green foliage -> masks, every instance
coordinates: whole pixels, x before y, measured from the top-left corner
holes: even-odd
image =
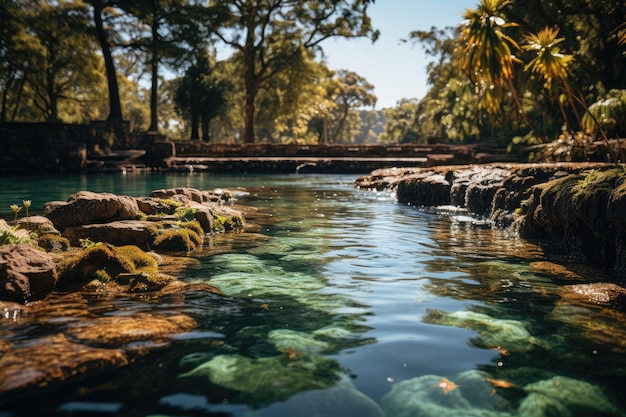
[[[614,137],[624,135],[619,116],[623,111],[619,92],[603,93],[612,89],[623,89],[626,70],[623,59],[623,48],[617,44],[625,32],[624,14],[617,11],[615,2],[584,0],[564,3],[546,2],[539,0],[484,0],[465,14],[466,20],[455,30],[444,30],[416,31],[411,34],[412,39],[421,43],[431,61],[428,65],[428,78],[431,88],[420,102],[413,123],[417,128],[418,136],[438,137],[442,140],[486,140],[507,144],[514,138],[515,144],[529,144],[559,138],[565,125],[573,141],[582,137],[576,132],[583,129],[596,135],[602,134],[591,116],[602,120],[600,127]],[[598,102],[590,107],[590,116],[585,114],[585,103]],[[468,79],[471,85],[466,89],[461,88]],[[615,66],[606,62],[620,62]]]
[[[608,137],[621,137],[626,134],[626,90],[621,90],[613,89],[608,92],[605,97],[602,97],[587,108],[589,112],[584,114],[582,119],[583,127],[586,132],[598,134],[600,129],[604,131]]]
[[[103,243],[101,242],[94,242],[92,241],[88,238],[83,238],[85,239],[79,239],[80,244],[81,248],[86,249],[88,249],[96,247],[103,245]]]
[[[200,236],[204,236],[205,232],[202,228],[199,222],[194,220],[195,221],[191,221],[181,222],[176,225],[180,227],[192,230]]]
[[[195,140],[200,139],[199,128],[201,124],[202,140],[210,142],[210,125],[213,119],[224,112],[227,91],[232,88],[231,83],[216,70],[215,58],[206,51],[196,52],[192,63],[181,78],[177,79],[173,87],[174,91],[174,100],[177,111],[189,121],[190,129],[190,139]]]
[[[234,230],[243,226],[243,222],[240,218],[233,216],[225,216],[218,214],[214,214],[214,225],[213,227],[215,231],[227,231]]]
[[[23,234],[18,233],[18,227],[14,227],[8,230],[2,230],[0,233],[0,245],[13,244],[30,243],[31,239],[29,235],[24,236]]]
[[[586,174],[584,178],[578,181],[577,185],[572,190],[574,194],[591,194],[601,193],[610,194],[616,186],[617,182],[624,177],[624,168],[620,166],[620,167],[608,170],[600,171],[602,170],[592,170]]]
[[[182,221],[190,221],[193,219],[196,212],[196,209],[186,206],[180,206],[176,208],[175,212],[175,216],[179,218]]]
[[[106,271],[105,269],[97,269],[94,274],[96,279],[104,283],[111,281],[111,277],[110,276]]]
[[[132,245],[117,247],[117,253],[132,265],[131,273],[144,272],[150,275],[157,274],[158,272],[158,264],[155,258],[151,256],[136,246]]]
[[[76,254],[63,258],[59,265],[60,272],[59,281],[61,286],[84,282],[93,279],[97,279],[105,283],[121,274],[135,274],[144,273],[149,276],[158,275],[158,265],[156,259],[133,245],[118,247],[105,243],[90,246]]]
[[[306,51],[316,50],[323,40],[334,37],[370,37],[375,40],[379,33],[373,29],[367,13],[369,2],[358,0],[311,0],[296,2],[281,0],[267,3],[250,0],[235,2],[224,0],[217,0],[211,4],[225,10],[229,18],[224,26],[218,28],[217,35],[225,44],[238,52],[234,58],[241,61],[244,93],[244,127],[243,138],[244,142],[255,142],[255,126],[259,92],[270,85],[271,81],[280,74],[290,70],[293,64],[298,64]],[[248,33],[245,37],[240,33]]]

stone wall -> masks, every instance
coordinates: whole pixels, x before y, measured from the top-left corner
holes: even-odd
[[[88,125],[76,125],[57,123],[0,123],[0,175],[35,175],[78,172],[83,168],[87,158],[87,148],[95,134],[92,127]]]

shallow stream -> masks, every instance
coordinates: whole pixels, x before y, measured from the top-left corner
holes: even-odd
[[[254,220],[259,226],[249,232],[214,237],[180,279],[210,283],[226,293],[226,298],[203,295],[147,301],[86,299],[85,307],[106,315],[173,310],[192,315],[200,324],[199,329],[176,337],[174,343],[116,372],[0,408],[0,417],[33,415],[140,416],[330,417],[499,416],[624,416],[626,407],[626,323],[624,313],[605,307],[567,302],[558,295],[560,287],[573,283],[534,267],[545,259],[542,250],[505,231],[492,231],[485,223],[451,207],[428,209],[399,205],[389,193],[355,190],[353,176],[294,175],[290,176],[114,175],[28,179],[0,179],[0,214],[10,219],[9,205],[29,198],[35,211],[48,201],[65,199],[78,190],[104,191],[142,197],[155,189],[177,187],[245,189],[250,195],[239,197],[238,203],[258,208]],[[0,321],[0,337],[9,333],[12,321],[8,317]],[[46,329],[31,326],[26,334],[41,335]],[[591,282],[599,278],[593,271],[583,278]]]

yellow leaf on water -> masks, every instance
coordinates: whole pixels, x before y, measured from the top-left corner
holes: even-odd
[[[444,377],[443,377],[441,381],[439,382],[438,387],[441,388],[444,394],[447,394],[452,391],[458,388],[458,385]]]
[[[507,381],[502,380],[498,380],[490,378],[487,378],[487,381],[491,383],[494,387],[501,388],[512,388],[516,386],[514,384]]]
[[[280,351],[283,353],[287,354],[289,359],[294,359],[299,356],[301,356],[304,354],[292,348],[287,348],[289,349],[281,349]]]

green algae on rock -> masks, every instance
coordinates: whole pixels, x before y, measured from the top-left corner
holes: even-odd
[[[497,319],[484,314],[470,311],[460,311],[448,313],[438,310],[429,310],[423,320],[425,323],[450,326],[469,329],[478,333],[477,337],[472,339],[473,343],[479,347],[488,348],[500,347],[509,351],[524,352],[533,349],[534,344],[537,342],[531,335],[521,322],[513,320]]]
[[[531,383],[521,387],[517,387],[505,381],[494,380],[473,369],[449,378],[433,375],[426,375],[395,384],[390,392],[382,398],[382,408],[388,416],[401,417],[454,417],[458,416],[481,417],[561,417],[592,416],[605,417],[626,415],[613,401],[604,394],[600,388],[587,382],[561,376],[554,376]],[[493,388],[501,385],[516,390],[516,397],[522,396],[518,403],[500,396]]]
[[[272,357],[250,358],[239,355],[219,355],[188,372],[180,376],[180,378],[193,378],[196,384],[204,380],[211,383],[240,393],[239,397],[240,401],[258,405],[287,400],[291,396],[301,391],[333,387],[339,380],[340,368],[336,362],[322,357],[302,354],[304,355],[285,355]]]
[[[459,416],[476,417],[512,417],[511,408],[506,400],[494,393],[492,385],[488,382],[487,378],[477,371],[466,371],[449,379],[435,375],[425,375],[394,384],[391,391],[382,398],[382,408],[387,416],[400,417],[455,417]]]
[[[625,416],[626,413],[604,394],[600,388],[587,382],[561,376],[555,377],[529,384],[522,388],[529,394],[522,401],[519,408],[519,415],[526,417],[567,416]]]

